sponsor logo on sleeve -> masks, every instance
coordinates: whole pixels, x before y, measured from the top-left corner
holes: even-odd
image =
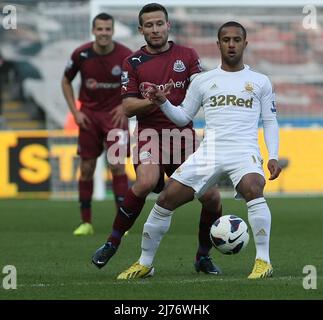
[[[276,105],[275,101],[272,101],[272,106],[270,110],[273,112],[271,113],[276,113],[277,112]]]
[[[122,71],[121,76],[121,85],[123,90],[127,90],[127,86],[129,82],[128,71]]]
[[[69,59],[67,63],[65,68],[68,70],[72,68],[73,66],[73,60],[71,59]]]
[[[274,91],[272,93],[272,106],[270,110],[273,112],[271,113],[276,113],[277,111],[275,99],[276,101],[276,99]]]
[[[204,71],[203,70],[203,69],[200,59],[198,59],[198,61],[197,66],[200,72]]]
[[[82,58],[88,58],[88,52],[81,52],[80,55]]]

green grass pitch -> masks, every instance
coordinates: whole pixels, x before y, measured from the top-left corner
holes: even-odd
[[[219,277],[196,273],[193,267],[193,262],[197,245],[197,236],[200,205],[195,201],[177,210],[170,230],[163,240],[155,260],[155,276],[149,279],[130,281],[117,281],[116,276],[138,259],[140,252],[141,230],[154,201],[147,201],[143,212],[128,236],[124,238],[118,252],[104,268],[98,271],[89,261],[95,249],[103,243],[110,229],[114,214],[114,205],[113,201],[93,202],[93,220],[95,235],[87,237],[73,237],[72,232],[79,220],[78,205],[76,201],[12,200],[0,200],[0,272],[0,299],[100,299],[113,300],[144,299],[163,300],[170,299],[193,300],[206,299],[210,300],[279,299],[323,299],[323,261],[322,257],[323,231],[323,197],[285,198],[267,198],[272,214],[271,257],[274,268],[274,278],[262,280],[246,280],[252,268],[255,254],[254,243],[252,237],[245,251],[233,256],[222,255],[213,248],[212,257],[225,273]],[[233,213],[247,220],[247,212],[244,202],[224,199],[224,214]],[[7,265],[15,265],[17,272],[17,289],[4,290],[2,281],[6,276],[2,269]],[[307,265],[314,265],[317,272],[316,289],[304,290],[303,285],[304,277],[303,268]]]

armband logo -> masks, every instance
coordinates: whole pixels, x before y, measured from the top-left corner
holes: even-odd
[[[123,90],[127,90],[127,86],[129,82],[128,73],[128,71],[122,71],[121,76],[121,85]]]
[[[72,68],[73,66],[73,60],[71,59],[69,60],[68,61],[65,68],[67,69],[65,70],[68,70]]]
[[[271,109],[272,113],[276,113],[277,110],[276,107],[275,101],[272,101],[272,105]]]

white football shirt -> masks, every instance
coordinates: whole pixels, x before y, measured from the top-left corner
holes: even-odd
[[[265,139],[270,159],[278,159],[278,126],[276,116],[275,98],[270,80],[266,75],[253,71],[246,64],[243,70],[235,72],[229,72],[222,70],[220,66],[210,71],[197,75],[190,85],[184,100],[179,108],[174,108],[167,100],[161,107],[162,109],[169,118],[179,125],[183,125],[187,121],[192,120],[201,107],[204,109],[206,126],[205,127],[205,135],[204,142],[211,143],[214,148],[236,153],[243,152],[255,152],[259,153],[258,140],[258,125],[260,118],[264,123]]]

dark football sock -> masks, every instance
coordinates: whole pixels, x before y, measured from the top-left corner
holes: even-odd
[[[115,198],[115,199],[116,206],[117,212],[124,201],[125,194],[127,193],[128,187],[128,179],[126,174],[122,174],[124,175],[113,175],[112,186]]]
[[[108,237],[107,241],[112,243],[113,246],[118,247],[121,241],[121,239],[125,232],[129,230],[132,226],[136,220],[140,213],[145,203],[145,198],[140,198],[136,196],[133,192],[131,187],[126,194],[125,199],[123,204],[118,211],[114,221],[111,235]]]
[[[81,218],[82,222],[86,222],[91,223],[91,216],[92,218],[91,209],[91,205],[93,190],[93,181],[85,181],[79,180],[79,196],[80,208]]]
[[[199,260],[201,256],[206,256],[208,255],[211,248],[212,248],[212,244],[210,238],[210,229],[212,225],[218,218],[222,216],[222,206],[215,212],[213,212],[206,209],[202,207],[200,218],[199,229],[199,245],[196,256],[196,260]]]

